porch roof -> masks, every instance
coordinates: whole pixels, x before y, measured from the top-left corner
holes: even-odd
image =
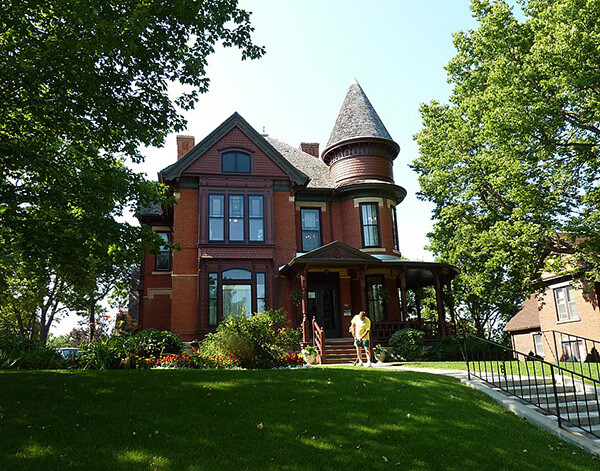
[[[287,275],[309,267],[337,267],[376,268],[390,268],[406,274],[407,289],[419,289],[434,284],[433,272],[437,272],[442,283],[448,282],[458,275],[459,269],[452,265],[441,263],[403,260],[397,257],[387,256],[379,258],[337,241],[334,241],[310,252],[298,254],[287,263],[279,268],[281,275]]]

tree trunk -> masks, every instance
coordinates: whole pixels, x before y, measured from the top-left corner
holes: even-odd
[[[90,317],[89,321],[90,326],[89,333],[89,342],[93,342],[95,337],[96,328],[95,319],[95,303],[96,305],[95,299],[92,299],[90,303],[90,312],[89,310]]]

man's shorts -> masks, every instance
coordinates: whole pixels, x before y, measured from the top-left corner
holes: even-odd
[[[358,347],[369,348],[369,340],[367,339],[363,339],[365,340],[355,340],[355,345]]]

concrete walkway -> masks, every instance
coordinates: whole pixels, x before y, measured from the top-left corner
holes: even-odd
[[[429,368],[415,368],[399,366],[387,366],[384,364],[373,364],[373,367],[384,369],[394,369],[450,376],[458,379],[467,386],[482,392],[490,397],[506,409],[540,427],[552,433],[561,439],[574,445],[588,452],[600,457],[600,440],[592,439],[577,431],[558,427],[558,422],[556,417],[544,414],[535,406],[522,401],[516,397],[507,394],[498,389],[493,388],[486,383],[476,378],[468,379],[467,371],[437,369]]]

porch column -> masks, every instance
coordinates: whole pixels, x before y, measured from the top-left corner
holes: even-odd
[[[406,280],[406,272],[404,269],[400,271],[400,280],[401,302],[401,321],[406,322],[408,317],[408,305],[407,301]]]
[[[302,315],[302,328],[303,342],[308,342],[310,336],[309,333],[309,322],[307,317],[308,309],[308,302],[307,279],[306,269],[300,276],[301,293],[302,297],[301,305]]]
[[[451,281],[447,281],[447,287],[448,301],[450,314],[451,322],[455,324],[456,324],[455,317],[454,305],[452,289],[451,288]]]
[[[360,307],[359,311],[363,310],[367,312],[366,289],[365,274],[366,276],[366,267],[358,270],[358,274],[360,290]]]
[[[438,316],[438,320],[439,334],[442,338],[446,336],[445,323],[445,314],[442,296],[442,291],[438,272],[433,272],[434,285],[436,296],[436,304]]]

